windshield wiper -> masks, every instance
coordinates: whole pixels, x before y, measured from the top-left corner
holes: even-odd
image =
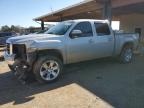
[[[52,32],[48,32],[50,33],[46,33],[49,34],[55,34]]]

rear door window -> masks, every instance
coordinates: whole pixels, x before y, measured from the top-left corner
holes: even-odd
[[[111,34],[110,31],[109,27],[107,23],[94,23],[97,35],[99,36],[110,35]]]

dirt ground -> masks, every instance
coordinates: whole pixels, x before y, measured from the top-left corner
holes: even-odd
[[[41,85],[36,82],[31,83],[26,85],[22,85],[14,76],[10,71],[7,66],[6,62],[0,62],[0,108],[144,108],[144,56],[137,56],[132,64],[121,64],[117,61],[111,58],[95,60],[82,63],[75,64],[66,66],[64,70],[63,74],[58,81],[50,84]]]

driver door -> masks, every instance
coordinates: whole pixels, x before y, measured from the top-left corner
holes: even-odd
[[[91,59],[94,52],[92,48],[94,43],[93,40],[93,35],[92,26],[90,22],[81,22],[77,24],[72,30],[70,34],[70,37],[68,41],[67,50],[67,60],[71,63],[87,60]],[[81,31],[81,34],[80,34],[73,36],[72,37],[72,32],[75,31]]]

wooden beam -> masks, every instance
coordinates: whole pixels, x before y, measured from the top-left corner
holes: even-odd
[[[65,17],[75,15],[82,13],[90,12],[93,11],[97,11],[98,9],[102,9],[102,5],[99,4],[98,6],[95,2],[93,4],[81,7],[77,8],[73,8],[72,10],[67,11],[63,13],[63,17]]]

